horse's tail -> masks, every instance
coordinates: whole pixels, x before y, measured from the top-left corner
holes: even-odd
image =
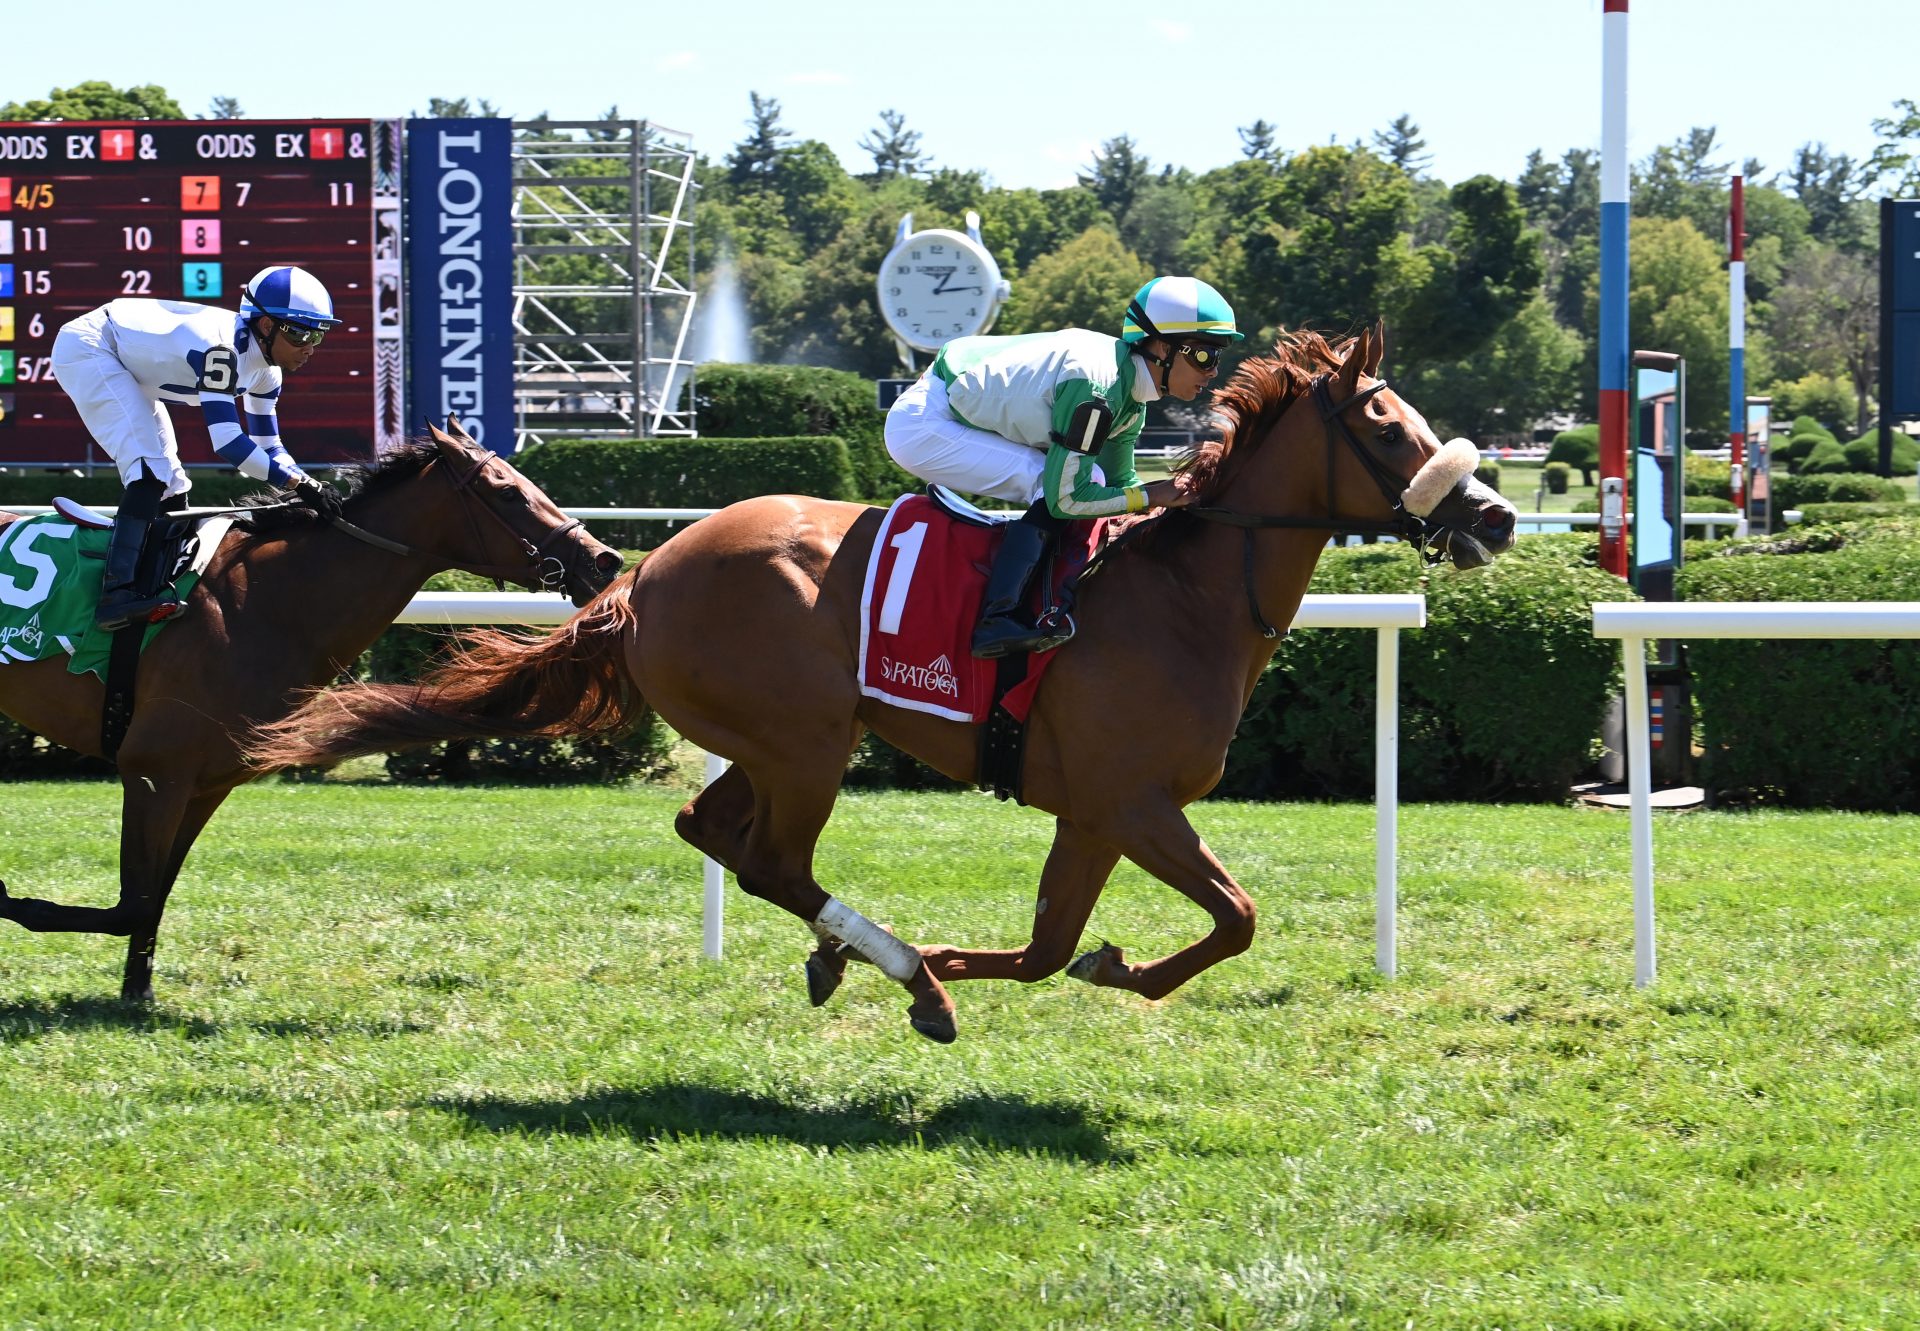
[[[630,571],[551,634],[480,630],[454,649],[448,660],[417,682],[408,684],[357,683],[311,692],[287,717],[255,727],[242,747],[248,762],[263,770],[334,763],[363,754],[389,752],[454,739],[605,736],[620,733],[643,719],[647,706],[623,668],[624,643],[637,627]]]

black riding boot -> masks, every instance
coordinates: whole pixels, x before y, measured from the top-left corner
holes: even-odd
[[[126,485],[116,513],[108,547],[102,597],[96,610],[96,626],[113,631],[132,623],[155,623],[174,617],[184,608],[165,577],[166,570],[150,569],[142,577],[142,555],[151,525],[161,509],[166,486],[142,466],[142,478]]]
[[[1024,652],[1042,652],[1061,645],[1073,635],[1072,621],[1042,629],[1035,627],[1025,609],[1029,583],[1051,547],[1062,522],[1049,514],[1044,501],[1037,502],[1022,518],[1008,524],[988,575],[988,583],[979,621],[971,639],[971,652],[976,658],[991,659]]]

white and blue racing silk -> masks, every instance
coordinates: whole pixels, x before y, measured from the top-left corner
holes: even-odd
[[[130,298],[111,301],[103,307],[114,328],[114,344],[119,362],[148,393],[167,402],[200,405],[216,455],[247,477],[283,486],[301,470],[280,442],[276,411],[283,377],[244,320],[229,310],[172,300]]]

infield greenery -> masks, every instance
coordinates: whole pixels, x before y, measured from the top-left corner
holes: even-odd
[[[800,924],[729,886],[725,963],[700,958],[700,861],[669,830],[680,795],[656,788],[516,791],[261,784],[234,796],[189,862],[161,939],[158,1007],[145,1014],[118,1004],[119,940],[0,933],[0,1327],[87,1327],[1288,1328],[1893,1328],[1920,1325],[1920,901],[1913,818],[1777,813],[1679,815],[1656,824],[1662,975],[1648,992],[1631,987],[1628,827],[1623,815],[1578,809],[1412,806],[1402,812],[1401,976],[1385,982],[1371,970],[1372,812],[1367,806],[1199,805],[1194,821],[1262,908],[1257,944],[1159,1004],[1070,982],[954,985],[960,1043],[943,1049],[910,1033],[899,988],[860,966],[825,1010],[805,1003]],[[827,886],[911,939],[1009,947],[1023,940],[1051,822],[977,795],[847,796],[819,855]],[[118,792],[105,784],[0,786],[0,869],[13,893],[104,905],[113,897]],[[1192,941],[1203,921],[1187,901],[1123,865],[1089,929],[1145,959]]]

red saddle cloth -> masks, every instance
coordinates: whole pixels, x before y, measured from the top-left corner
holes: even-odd
[[[1000,531],[955,520],[921,493],[900,497],[887,512],[869,562],[862,599],[859,683],[862,694],[902,707],[969,723],[983,723],[991,712],[998,661],[973,658],[969,645],[984,595],[991,558],[1001,539]],[[1055,588],[1084,566],[1105,523],[1073,523],[1062,534],[1053,560]],[[1005,710],[1024,723],[1044,672],[1057,650],[1030,655],[1027,676],[1005,697]]]

